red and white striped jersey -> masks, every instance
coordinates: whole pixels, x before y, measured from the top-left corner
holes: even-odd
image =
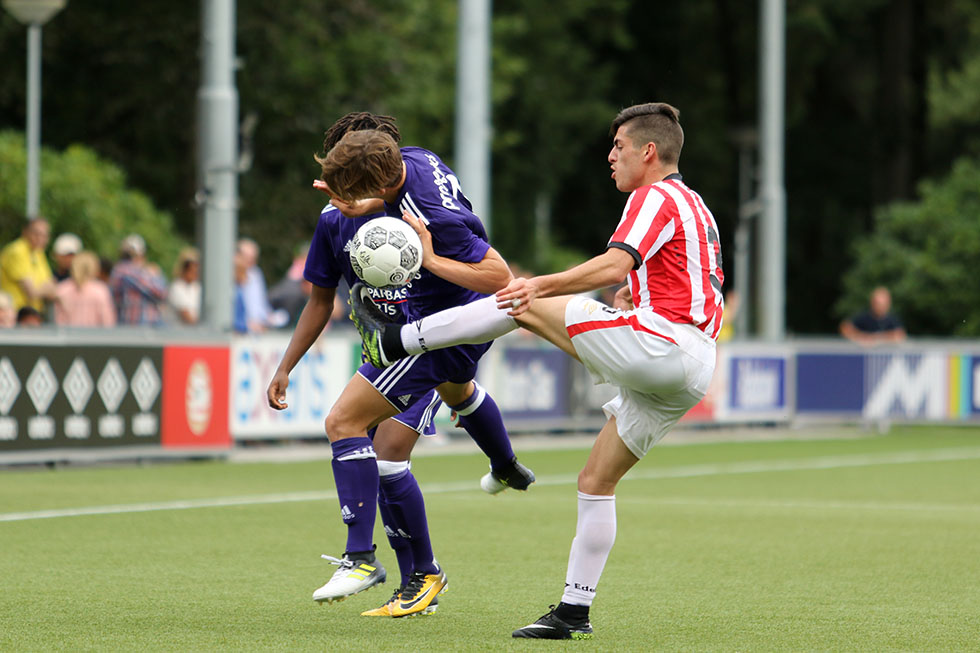
[[[672,322],[693,325],[715,340],[722,325],[723,302],[722,287],[723,280],[722,261],[716,221],[701,197],[682,182],[679,175],[674,174],[662,181],[636,189],[629,197],[620,221],[607,246],[621,248],[633,255],[637,263],[628,278],[634,306],[639,309],[648,308]]]

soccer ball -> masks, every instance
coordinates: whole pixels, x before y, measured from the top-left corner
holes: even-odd
[[[422,259],[422,244],[417,234],[408,223],[401,219],[387,216],[370,220],[360,227],[352,239],[349,253],[352,268],[359,278],[369,285],[377,288],[400,287],[411,281],[420,268]]]

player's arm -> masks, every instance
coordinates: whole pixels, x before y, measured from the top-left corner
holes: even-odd
[[[509,309],[509,315],[516,316],[525,311],[530,303],[537,297],[548,297],[575,294],[595,290],[622,283],[635,265],[635,260],[632,254],[620,248],[609,248],[602,254],[563,272],[535,277],[528,279],[515,279],[505,288],[496,293],[498,305],[501,309]],[[511,304],[514,299],[520,299],[520,304],[515,307]]]
[[[403,219],[410,224],[419,236],[423,248],[422,266],[439,277],[470,290],[487,294],[491,294],[505,287],[513,278],[510,269],[503,257],[491,246],[480,261],[472,263],[465,262],[435,254],[432,243],[432,237],[425,224],[407,212],[403,214]]]
[[[288,407],[285,396],[289,381],[288,377],[290,372],[318,338],[328,322],[333,311],[336,288],[326,288],[313,284],[311,295],[299,318],[291,339],[267,390],[267,397],[269,406],[280,411]]]
[[[501,256],[494,248],[490,247],[482,260],[475,263],[468,263],[433,254],[427,257],[423,256],[423,266],[434,274],[455,284],[480,293],[491,294],[506,286],[513,278],[510,268]]]

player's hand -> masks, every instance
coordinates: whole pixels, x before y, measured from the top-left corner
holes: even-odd
[[[499,310],[506,310],[510,316],[516,317],[527,311],[534,299],[538,294],[538,289],[533,279],[519,277],[512,280],[507,286],[496,293],[497,306]]]
[[[272,380],[267,390],[267,398],[270,407],[277,410],[285,410],[288,406],[285,400],[286,394],[286,389],[289,383],[288,374],[283,371],[277,371]]]
[[[625,285],[619,288],[615,294],[613,302],[613,308],[615,308],[626,311],[632,310],[634,306],[631,293],[628,285]]]
[[[423,265],[434,256],[434,252],[432,242],[432,237],[423,221],[404,211],[402,216],[403,220],[409,224],[418,235],[422,244],[422,263]]]
[[[346,217],[350,218],[359,217],[373,213],[384,211],[383,201],[379,199],[368,199],[356,200],[349,202],[339,199],[331,190],[325,181],[318,179],[313,181],[313,188],[331,196],[330,203],[338,209]]]

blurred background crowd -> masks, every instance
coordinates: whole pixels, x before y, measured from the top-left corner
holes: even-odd
[[[49,324],[65,327],[95,328],[121,326],[155,327],[190,326],[198,324],[202,309],[201,258],[195,247],[182,247],[166,269],[160,262],[148,259],[146,240],[139,234],[130,234],[120,239],[116,258],[100,256],[74,233],[62,232],[52,239],[50,223],[42,217],[25,222],[20,238],[0,245],[0,328],[31,327]],[[233,261],[234,271],[233,308],[234,330],[239,333],[257,333],[294,325],[306,303],[312,286],[302,277],[309,243],[297,245],[292,263],[282,278],[269,286],[259,262],[261,249],[254,240],[243,238],[237,242]],[[332,322],[341,322],[346,315],[343,304],[338,302]]]

